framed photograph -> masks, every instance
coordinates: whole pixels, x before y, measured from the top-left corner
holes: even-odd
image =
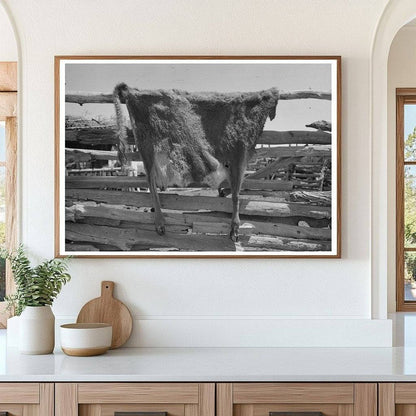
[[[144,56],[56,56],[55,60],[56,204],[56,255],[84,257],[238,257],[262,258],[277,257],[340,257],[340,204],[341,58],[336,56],[281,57],[277,56]]]

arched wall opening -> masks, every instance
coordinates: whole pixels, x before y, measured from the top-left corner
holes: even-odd
[[[390,49],[388,61],[387,108],[387,115],[388,119],[387,132],[388,141],[387,146],[388,157],[387,162],[387,170],[388,174],[387,178],[388,198],[387,204],[388,210],[388,229],[387,233],[388,249],[388,313],[396,312],[396,268],[396,263],[403,260],[398,259],[396,262],[396,204],[396,165],[398,158],[396,151],[396,88],[416,88],[416,18],[405,25],[398,31],[393,40]],[[405,299],[410,301],[413,297],[414,290],[408,282],[404,291]],[[405,125],[407,126],[406,131],[410,128],[410,124],[414,117],[408,111]],[[413,267],[412,260],[408,260],[406,270],[410,271]],[[413,203],[409,205],[409,200],[407,200],[406,207],[412,209]],[[408,172],[411,175],[414,169],[412,166]],[[406,209],[407,215],[411,215],[411,211]],[[413,255],[407,251],[411,259]],[[404,137],[407,138],[406,132]]]
[[[370,99],[371,135],[372,150],[371,155],[371,172],[372,176],[371,189],[372,196],[371,201],[371,255],[372,277],[372,318],[377,319],[386,319],[388,311],[392,312],[392,303],[394,306],[394,288],[391,283],[395,277],[395,243],[395,230],[392,224],[395,214],[395,205],[394,188],[391,183],[391,173],[395,177],[394,166],[395,162],[394,155],[391,150],[395,142],[395,134],[391,135],[391,103],[389,103],[388,72],[388,61],[390,49],[393,41],[400,29],[416,17],[416,3],[412,0],[394,0],[388,3],[380,20],[374,38],[371,59],[371,95]]]

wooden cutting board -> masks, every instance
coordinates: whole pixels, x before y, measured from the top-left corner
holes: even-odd
[[[111,349],[119,348],[127,341],[131,334],[132,330],[132,317],[127,307],[120,301],[114,298],[113,294],[115,283],[111,281],[103,281],[101,284],[101,296],[92,300],[85,304],[79,313],[77,319],[77,323],[107,323],[112,325],[112,340]]]

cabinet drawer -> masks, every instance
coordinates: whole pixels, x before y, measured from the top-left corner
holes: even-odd
[[[211,383],[58,383],[55,387],[56,416],[112,416],[123,413],[138,413],[142,416],[215,416],[215,384]]]
[[[377,416],[377,385],[373,383],[222,383],[217,385],[217,416],[359,416]]]

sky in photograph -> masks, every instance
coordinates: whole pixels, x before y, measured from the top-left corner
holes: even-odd
[[[178,63],[114,63],[110,64],[84,63],[66,63],[65,75],[66,91],[111,93],[117,83],[124,82],[131,87],[142,89],[177,89],[189,91],[243,92],[258,91],[275,87],[281,91],[314,90],[325,92],[331,92],[331,65],[327,63],[311,63],[247,64],[211,63],[205,63],[200,64]],[[331,121],[331,102],[327,100],[308,99],[284,101],[278,102],[276,117],[273,121],[266,121],[265,130],[304,130],[306,124],[319,120]],[[114,116],[114,108],[112,104],[85,104],[81,106],[69,103],[66,106],[66,115],[83,116],[88,118],[102,116],[106,118]]]

